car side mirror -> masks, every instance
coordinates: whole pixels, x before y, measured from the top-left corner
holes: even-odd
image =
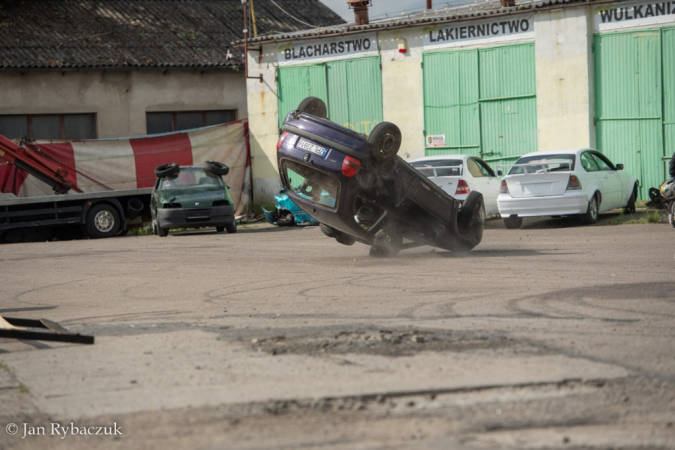
[[[497,173],[498,176],[503,176],[503,172],[502,170],[498,170]]]
[[[622,164],[616,164],[615,166],[616,170],[622,170],[624,169],[624,165]]]

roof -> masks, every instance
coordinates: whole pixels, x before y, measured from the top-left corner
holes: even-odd
[[[241,0],[5,0],[0,11],[0,70],[18,70],[153,69],[186,69],[203,70],[238,69],[241,65],[241,52],[233,58],[228,58],[228,49],[233,41],[243,38],[243,6]],[[255,0],[253,4],[258,34],[300,31],[314,25],[322,27],[344,23],[342,18],[318,0]]]
[[[484,19],[496,16],[517,14],[538,9],[586,5],[588,0],[531,0],[517,1],[515,7],[502,7],[499,0],[484,0],[480,2],[476,0],[470,3],[466,0],[454,0],[434,9],[411,13],[403,13],[389,17],[372,17],[368,25],[357,25],[353,23],[324,27],[316,27],[296,32],[278,33],[267,35],[260,35],[256,38],[249,38],[249,44],[257,44],[326,37],[372,31],[384,31],[390,29],[394,29],[443,24],[449,22]],[[618,0],[595,0],[593,4],[610,3]],[[243,40],[233,43],[239,46],[243,46]]]

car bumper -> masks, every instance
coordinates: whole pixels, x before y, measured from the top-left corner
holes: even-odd
[[[500,194],[497,201],[499,212],[502,217],[508,217],[514,215],[521,217],[532,217],[547,216],[570,215],[582,214],[586,213],[588,206],[588,200],[586,192],[577,192],[575,193],[567,193],[561,196],[518,198],[514,198],[507,194]]]
[[[231,206],[221,206],[209,208],[179,208],[157,209],[157,218],[159,223],[162,228],[185,228],[215,226],[222,226],[234,223],[235,219],[234,214],[234,208]]]

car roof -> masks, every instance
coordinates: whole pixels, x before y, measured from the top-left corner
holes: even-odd
[[[582,152],[590,150],[593,151],[598,151],[591,148],[573,148],[571,149],[564,149],[541,151],[532,152],[522,155],[521,157],[541,156],[558,155],[564,154],[573,155],[577,155]]]
[[[454,154],[452,155],[446,155],[430,156],[418,158],[413,160],[409,161],[410,163],[417,162],[431,161],[442,160],[461,160],[465,161],[470,157],[477,157],[473,155],[463,154]]]

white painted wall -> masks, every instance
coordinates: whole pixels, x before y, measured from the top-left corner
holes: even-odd
[[[98,138],[127,137],[146,133],[146,112],[209,110],[236,109],[238,119],[246,118],[248,112],[244,78],[241,72],[215,72],[171,71],[164,73],[157,71],[83,71],[58,73],[54,72],[0,73],[0,114],[45,114],[96,113]]]
[[[535,59],[537,86],[538,136],[539,150],[582,147],[593,147],[595,143],[593,121],[593,58],[591,46],[593,40],[591,19],[588,8],[569,8],[542,12],[535,15]]]

